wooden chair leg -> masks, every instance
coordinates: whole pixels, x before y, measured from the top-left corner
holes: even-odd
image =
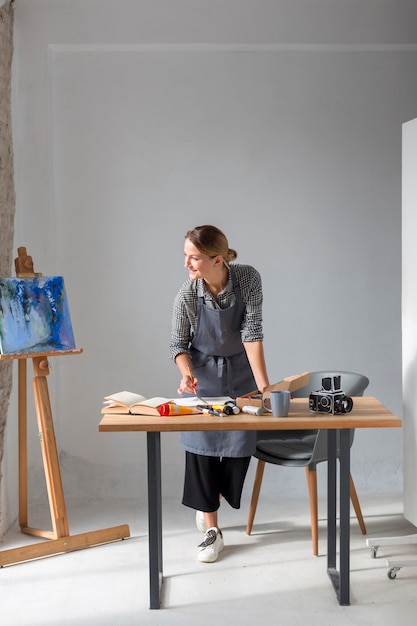
[[[366,528],[358,498],[355,486],[351,474],[350,477],[350,495],[351,501],[355,511],[358,521],[362,534],[366,535]]]
[[[248,519],[247,523],[246,534],[250,535],[252,530],[253,522],[255,515],[262,483],[265,465],[265,462],[261,460],[258,460],[254,482],[250,505]]]
[[[318,506],[317,483],[317,474],[315,469],[311,469],[307,465],[305,469],[309,493],[310,505],[311,531],[313,555],[318,557]]]

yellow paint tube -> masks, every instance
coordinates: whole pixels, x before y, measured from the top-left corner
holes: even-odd
[[[163,403],[158,409],[161,416],[168,416],[197,414],[201,414],[201,410],[195,407],[184,406],[173,403]]]

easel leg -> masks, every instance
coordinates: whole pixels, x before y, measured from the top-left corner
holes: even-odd
[[[18,448],[19,452],[18,456],[19,460],[19,523],[22,533],[28,524],[28,488],[27,479],[28,475],[27,464],[27,397],[26,393],[27,385],[27,359],[20,359],[18,362],[18,387],[19,391],[18,398]]]
[[[34,359],[35,374],[37,374],[33,380],[33,385],[35,404],[39,430],[47,489],[50,507],[53,530],[53,538],[65,537],[69,535],[69,530],[60,469],[48,389],[45,373],[49,373],[47,359]]]

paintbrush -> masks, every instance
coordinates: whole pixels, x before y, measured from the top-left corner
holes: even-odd
[[[196,385],[194,384],[192,384],[193,391],[196,396],[197,400],[203,404],[206,405],[208,404],[206,400],[197,395],[196,389]],[[190,365],[187,366],[187,367],[189,375],[192,381],[194,381],[194,376]]]

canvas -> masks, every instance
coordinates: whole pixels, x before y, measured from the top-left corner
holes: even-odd
[[[38,277],[12,278],[0,278],[0,354],[21,354],[61,350],[75,349],[75,344],[70,315],[63,278],[58,276],[48,277]]]

